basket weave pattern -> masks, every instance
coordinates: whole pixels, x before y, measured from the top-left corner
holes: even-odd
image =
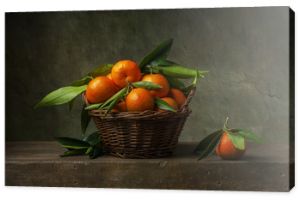
[[[108,113],[104,110],[93,110],[89,111],[89,114],[93,119],[100,132],[105,152],[106,151],[110,154],[118,157],[127,158],[157,158],[170,156],[178,143],[178,139],[187,118],[192,111],[187,107],[195,91],[193,89],[188,97],[186,104],[182,106],[182,108],[176,112],[160,111],[129,112]]]

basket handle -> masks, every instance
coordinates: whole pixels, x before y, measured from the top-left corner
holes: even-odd
[[[182,111],[187,111],[188,110],[188,106],[192,99],[195,94],[196,88],[197,87],[193,87],[190,91],[187,98],[185,103],[184,104],[181,108]]]

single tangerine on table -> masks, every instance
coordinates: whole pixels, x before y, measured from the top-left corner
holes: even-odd
[[[155,97],[166,97],[168,95],[169,91],[170,88],[169,83],[165,77],[163,75],[159,74],[147,74],[143,76],[142,81],[146,81],[150,82],[155,83],[161,86],[163,88],[152,90],[150,90],[151,94]]]
[[[116,85],[122,88],[126,86],[129,82],[135,82],[140,80],[142,75],[139,67],[134,61],[128,60],[120,60],[122,61],[118,61],[112,68],[111,75],[112,79]]]
[[[105,76],[99,76],[90,81],[87,87],[86,92],[86,97],[89,103],[100,103],[105,101],[115,94],[118,90],[112,80],[111,80]]]
[[[178,104],[177,103],[173,98],[169,97],[165,97],[160,99],[163,100],[165,102],[174,109],[177,110],[178,110]]]
[[[153,110],[154,106],[154,99],[149,91],[143,88],[135,88],[131,90],[131,91],[127,96],[125,102],[126,100],[126,106],[128,111],[138,111]]]
[[[186,98],[184,94],[181,90],[175,88],[171,88],[170,91],[169,96],[173,98],[177,103],[179,108],[181,108],[185,103],[186,102]]]
[[[235,160],[240,159],[243,155],[245,151],[246,150],[241,150],[236,148],[233,144],[229,137],[227,132],[224,132],[221,137],[219,145],[216,148],[216,154],[222,158],[222,159],[229,160]]]

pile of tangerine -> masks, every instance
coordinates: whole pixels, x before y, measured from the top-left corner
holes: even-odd
[[[175,88],[171,88],[167,79],[161,74],[142,74],[140,69],[136,62],[129,60],[122,60],[114,64],[110,73],[106,76],[99,76],[90,81],[87,87],[86,92],[86,97],[88,102],[92,104],[100,103],[104,102],[111,97],[116,93],[123,88],[127,86],[127,84],[139,81],[146,81],[154,83],[160,85],[161,89],[149,90],[142,88],[136,88],[132,89],[124,99],[119,102],[112,110],[112,112],[128,112],[135,111],[156,110],[160,110],[155,106],[154,99],[158,97],[165,102],[174,109],[176,110],[180,109],[185,102],[186,98],[184,94],[181,90]]]

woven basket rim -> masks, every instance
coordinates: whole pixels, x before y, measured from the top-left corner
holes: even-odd
[[[164,111],[163,112],[159,111],[153,111],[149,110],[141,112],[119,112],[113,113],[115,112],[106,113],[106,110],[92,110],[88,113],[92,116],[99,117],[107,119],[114,119],[112,120],[121,119],[137,119],[141,120],[145,119],[150,120],[148,119],[155,120],[163,118],[165,119],[167,118],[171,118],[169,119],[184,117],[192,112],[190,111],[192,110],[184,110],[180,112],[176,112]]]

